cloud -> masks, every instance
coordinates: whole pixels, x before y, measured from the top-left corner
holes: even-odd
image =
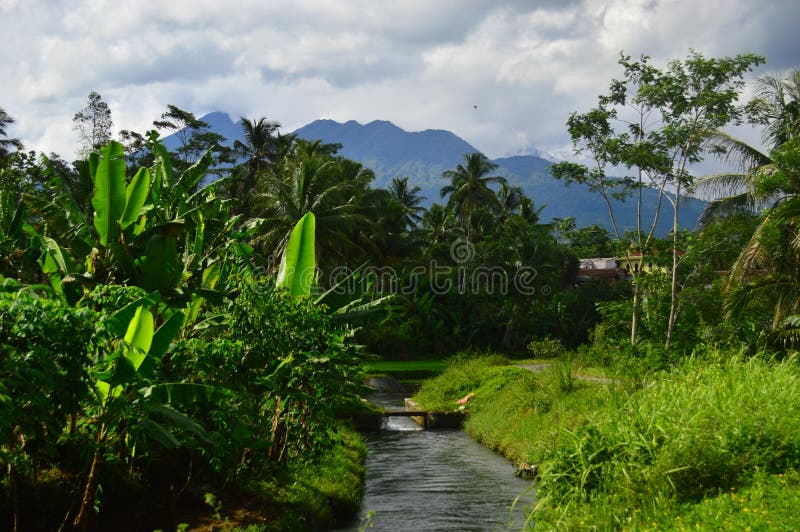
[[[570,153],[564,124],[571,111],[588,109],[619,71],[618,52],[652,55],[655,65],[686,56],[690,47],[712,57],[753,51],[767,55],[771,62],[759,72],[777,72],[795,66],[800,53],[794,22],[800,18],[800,3],[790,0],[696,2],[688,0],[578,0],[572,1],[484,0],[347,0],[246,0],[233,5],[215,0],[176,0],[163,4],[150,0],[122,3],[107,0],[27,1],[0,0],[0,29],[7,52],[0,61],[0,104],[18,120],[11,132],[32,147],[71,156],[77,144],[70,119],[95,89],[109,102],[117,129],[146,130],[169,102],[199,114],[219,109],[236,116],[269,116],[291,130],[319,117],[366,122],[386,118],[407,129],[450,129],[493,157],[537,148],[559,154]]]

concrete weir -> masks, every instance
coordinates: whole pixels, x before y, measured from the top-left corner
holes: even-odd
[[[391,413],[386,412],[385,415],[404,415],[409,417],[422,427],[426,429],[460,428],[466,415],[463,411],[442,412],[428,411],[423,408],[411,398],[404,398],[405,410]]]

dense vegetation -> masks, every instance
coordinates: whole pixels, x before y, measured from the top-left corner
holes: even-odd
[[[7,133],[13,118],[0,109],[0,460],[4,468],[0,514],[3,528],[118,528],[121,522],[170,529],[199,516],[274,527],[325,527],[350,516],[359,499],[363,446],[344,418],[362,408],[361,368],[367,352],[403,359],[484,350],[559,360],[548,380],[492,361],[462,359],[419,397],[440,409],[473,392],[468,431],[514,459],[542,465],[537,521],[565,527],[588,523],[609,527],[707,515],[734,504],[720,494],[734,488],[759,498],[797,480],[796,398],[800,249],[797,236],[800,171],[800,77],[765,78],[756,98],[743,107],[736,104],[744,74],[762,59],[751,55],[711,60],[695,53],[662,69],[623,56],[624,74],[587,114],[574,114],[567,123],[577,149],[595,159],[595,168],[564,162],[553,169],[555,177],[592,187],[614,220],[614,199],[644,202],[658,197],[654,212],[671,207],[675,227],[667,240],[655,235],[656,220],[645,220],[632,232],[578,226],[569,218],[542,224],[535,202],[505,180],[484,154],[467,152],[462,163],[442,173],[441,202],[422,209],[419,189],[399,175],[387,189],[374,188],[370,169],[336,154],[341,146],[281,135],[275,121],[243,119],[244,139],[231,146],[190,113],[171,105],[147,134],[125,131],[111,141],[111,111],[96,92],[74,119],[85,157],[71,164],[56,156],[28,152]],[[653,265],[608,282],[578,279],[578,258],[612,255]],[[681,204],[696,185],[732,193],[712,204],[700,229],[690,233],[677,225]],[[740,162],[740,172],[696,180],[687,169],[710,152]],[[766,154],[719,131],[728,123],[745,119],[764,127]],[[617,389],[575,381],[571,365],[575,360],[606,368],[624,387]],[[168,151],[159,132],[177,131],[178,144]],[[651,120],[630,122],[630,107]],[[31,501],[47,501],[42,512]]]

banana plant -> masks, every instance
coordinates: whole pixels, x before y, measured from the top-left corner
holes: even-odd
[[[297,223],[291,233],[281,259],[276,281],[276,288],[287,292],[294,298],[311,296],[314,285],[316,264],[315,249],[315,239],[316,221],[313,213],[308,211]],[[375,299],[371,298],[372,291],[364,274],[367,265],[363,264],[313,300],[318,305],[326,305],[330,308],[334,319],[352,324],[356,321],[382,308],[395,298],[392,294]]]
[[[210,149],[196,163],[178,176],[173,171],[168,151],[153,132],[149,145],[156,157],[150,168],[140,168],[128,181],[122,144],[111,141],[78,167],[92,183],[91,207],[94,213],[90,219],[60,190],[66,208],[56,209],[54,204],[42,207],[45,225],[38,227],[26,226],[25,230],[41,251],[41,267],[56,292],[73,304],[81,297],[83,285],[110,282],[139,286],[149,291],[157,291],[184,304],[193,299],[195,310],[208,297],[222,297],[210,286],[204,286],[204,273],[219,257],[220,252],[229,244],[229,235],[241,220],[237,217],[230,217],[226,202],[215,196],[215,184],[197,190],[198,185],[213,162]]]
[[[112,347],[99,362],[95,373],[93,415],[96,428],[95,447],[79,510],[73,523],[77,529],[84,528],[89,518],[97,487],[99,467],[111,434],[115,434],[114,441],[127,441],[121,431],[137,430],[169,448],[178,447],[181,443],[167,427],[154,419],[159,417],[167,420],[204,441],[210,442],[209,437],[201,426],[176,408],[198,402],[217,403],[234,395],[231,391],[219,387],[190,383],[153,383],[149,381],[162,358],[183,326],[184,316],[182,312],[169,311],[158,328],[151,308],[158,306],[161,298],[159,292],[153,292],[140,300],[132,303],[117,312],[105,324],[107,332],[118,339],[112,341]],[[136,420],[126,429],[130,415],[137,407],[144,414],[144,418]]]

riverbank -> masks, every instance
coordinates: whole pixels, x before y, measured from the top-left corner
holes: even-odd
[[[735,530],[754,529],[796,529],[800,524],[795,509],[800,503],[800,370],[795,361],[776,362],[741,358],[732,353],[714,352],[701,359],[691,359],[672,370],[653,374],[642,380],[607,384],[568,378],[560,365],[537,374],[512,366],[500,356],[455,359],[442,375],[425,383],[415,399],[430,409],[459,408],[455,402],[472,394],[464,406],[470,413],[464,428],[476,440],[516,462],[538,466],[538,502],[530,517],[545,528],[570,529],[678,529],[694,527]]]
[[[341,425],[334,430],[333,446],[322,455],[307,463],[293,465],[279,472],[271,478],[251,483],[245,487],[245,492],[233,497],[222,496],[206,502],[211,510],[184,520],[192,524],[186,530],[224,530],[254,532],[264,532],[290,530],[326,530],[346,525],[355,519],[359,512],[364,486],[364,466],[367,450],[364,440],[358,432],[347,425]]]

